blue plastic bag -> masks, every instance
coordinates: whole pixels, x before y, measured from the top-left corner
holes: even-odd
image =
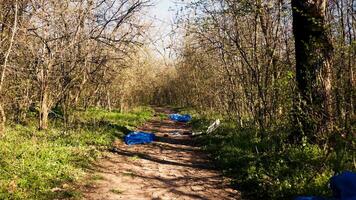
[[[179,122],[184,122],[184,123],[188,122],[192,120],[192,117],[190,115],[186,114],[187,115],[176,114],[173,114],[169,115],[169,118],[174,121]]]
[[[325,198],[312,196],[300,196],[302,197],[298,197],[293,200],[327,200]]]
[[[333,192],[333,197],[337,200],[356,200],[356,173],[347,171],[344,172],[331,178],[330,181],[330,186]],[[309,196],[306,196],[302,197],[298,197],[294,199],[296,200],[326,200],[325,198],[319,197]]]
[[[125,136],[124,140],[127,145],[145,144],[152,143],[155,139],[155,135],[153,133],[137,132],[132,132]]]
[[[334,196],[336,199],[343,200],[356,200],[356,173],[350,172],[351,171],[346,171],[344,172],[331,178],[330,181],[330,186],[333,191]]]

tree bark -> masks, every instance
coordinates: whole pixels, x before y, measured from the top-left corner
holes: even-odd
[[[15,7],[14,20],[13,24],[11,37],[9,42],[9,46],[5,56],[4,58],[4,62],[1,70],[0,81],[0,93],[1,93],[3,88],[6,75],[7,67],[8,62],[10,54],[11,53],[15,37],[17,31],[18,13],[18,7],[17,0],[15,2]],[[0,135],[3,135],[5,130],[6,118],[6,116],[3,104],[3,100],[4,99],[0,98]]]
[[[49,103],[48,94],[47,90],[44,90],[42,94],[40,109],[39,124],[39,129],[42,130],[46,130],[48,127],[48,121],[49,107]]]
[[[0,126],[0,136],[3,135],[4,135],[5,129],[6,117],[4,109],[1,103],[0,104],[0,111],[1,117],[0,115],[1,119],[0,117],[1,122],[0,123],[1,123]]]
[[[295,39],[296,71],[296,79],[299,91],[300,101],[298,110],[300,111],[298,120],[301,127],[299,127],[303,134],[315,139],[317,132],[322,133],[329,132],[332,126],[331,89],[331,62],[333,47],[326,33],[325,18],[326,9],[327,5],[326,0],[292,0],[293,16],[293,31]]]
[[[46,64],[41,67],[40,76],[41,91],[40,102],[39,121],[39,130],[47,130],[48,126],[48,116],[52,103],[50,98],[48,76],[49,72],[52,67],[52,60],[51,60]]]
[[[110,92],[107,88],[107,96],[106,94],[107,98],[107,109],[111,112],[112,111],[111,98]]]

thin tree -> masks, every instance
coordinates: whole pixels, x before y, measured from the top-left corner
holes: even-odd
[[[292,0],[293,18],[293,29],[295,40],[296,70],[296,78],[300,96],[299,111],[299,116],[297,117],[302,133],[315,139],[315,132],[328,132],[332,126],[331,109],[331,62],[333,47],[327,35],[325,17],[327,6],[327,0]]]
[[[12,31],[9,41],[9,45],[6,53],[4,57],[4,61],[2,65],[0,79],[0,94],[2,91],[3,87],[6,76],[6,73],[9,59],[10,53],[11,53],[15,37],[17,31],[18,17],[18,7],[17,0],[15,1],[14,10],[14,18],[13,22]],[[6,116],[3,104],[3,103],[0,99],[0,134],[3,134],[4,130],[5,130]]]

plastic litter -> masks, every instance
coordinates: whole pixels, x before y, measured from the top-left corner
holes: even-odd
[[[132,132],[125,136],[124,140],[127,145],[131,145],[144,144],[152,143],[155,139],[155,135],[153,133],[139,132]]]
[[[183,135],[179,132],[177,131],[173,131],[168,133],[172,134],[171,135],[179,136]]]
[[[319,197],[309,196],[311,197],[305,196],[301,197],[298,197],[294,199],[297,200],[327,200],[325,198]]]
[[[215,121],[215,122],[208,127],[207,131],[203,132],[193,132],[192,135],[195,136],[200,135],[206,133],[206,134],[210,134],[216,130],[221,124],[220,120],[218,119],[216,120]]]
[[[344,172],[331,178],[330,181],[330,186],[333,191],[334,196],[336,199],[345,200],[356,200],[356,173],[350,172],[351,171],[346,171]]]
[[[190,115],[186,114],[187,115],[176,114],[173,114],[169,115],[169,118],[174,121],[178,122],[182,122],[184,123],[188,122],[192,120],[192,117]]]
[[[330,179],[330,186],[333,192],[333,200],[337,199],[338,200],[356,200],[356,173],[348,171],[346,171],[338,175],[334,176]],[[303,196],[295,198],[295,200],[326,200],[328,199],[322,197],[308,196]]]

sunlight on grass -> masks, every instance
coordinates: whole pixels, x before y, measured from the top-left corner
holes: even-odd
[[[141,159],[140,158],[140,157],[136,155],[128,158],[132,161],[134,161]]]
[[[78,112],[76,126],[68,130],[64,131],[60,126],[56,126],[47,131],[38,131],[34,123],[30,126],[15,125],[8,128],[6,136],[0,140],[0,199],[49,199],[60,196],[64,198],[79,198],[80,196],[75,188],[71,187],[62,187],[74,185],[82,179],[86,173],[86,169],[101,153],[101,151],[107,149],[115,139],[120,138],[124,135],[124,130],[128,130],[126,126],[135,127],[140,125],[153,116],[153,111],[148,108],[139,108],[127,113],[109,112],[99,109],[92,109],[86,112]],[[101,179],[100,175],[96,175],[92,178]]]
[[[352,169],[352,160],[339,160],[338,151],[328,152],[318,145],[306,143],[303,147],[286,142],[288,129],[270,130],[268,136],[263,138],[257,137],[256,128],[237,128],[234,122],[230,122],[225,120],[217,131],[209,135],[203,135],[197,139],[211,155],[214,159],[216,166],[224,172],[224,174],[232,178],[232,183],[250,199],[291,199],[298,195],[303,195],[307,194],[325,196],[330,196],[330,191],[328,187],[329,179],[337,172]],[[200,119],[196,119],[191,122],[195,129],[202,130],[213,120],[205,117]],[[353,153],[350,149],[342,149],[344,157],[351,158]],[[347,143],[340,145],[347,147]]]

